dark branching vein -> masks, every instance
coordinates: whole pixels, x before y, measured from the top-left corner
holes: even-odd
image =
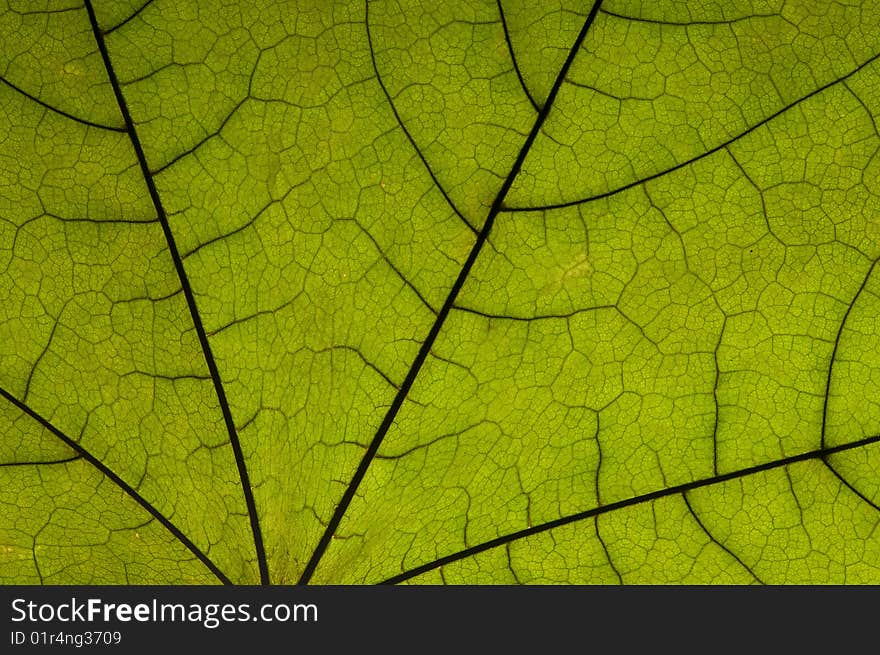
[[[53,323],[53,325],[45,345],[39,354],[34,360],[34,362],[30,369],[25,385],[23,398],[26,400],[30,391],[30,387],[33,381],[33,377],[41,362],[50,349],[59,325],[61,325],[60,321],[57,317]],[[66,302],[59,315],[63,314],[69,304]]]
[[[712,533],[703,522],[692,506],[689,500],[686,491],[682,496],[688,510],[699,526],[701,530],[705,533],[709,540],[731,556],[760,584],[765,584],[745,562],[737,555],[720,541],[714,537]]]
[[[839,328],[836,334],[828,368],[823,402],[821,432],[821,446],[824,447],[826,442],[826,433],[828,414],[828,405],[833,374],[834,366],[836,362],[837,353],[841,340],[841,336],[846,325],[850,314],[862,293],[866,287],[869,280],[880,259],[875,259],[862,281],[861,285],[854,295],[841,320]]]
[[[269,584],[270,580],[267,561],[254,498],[239,438],[222,382],[196,303],[194,295],[157,189],[126,102],[122,93],[120,84],[112,65],[103,35],[98,23],[91,0],[85,0],[93,34],[99,49],[121,113],[144,179],[162,227],[177,274],[180,280],[191,316],[219,402],[236,462],[244,498],[247,508],[262,584]]]
[[[82,458],[82,455],[78,454],[63,459],[47,460],[43,460],[41,461],[37,460],[14,462],[0,462],[0,467],[36,466],[51,465],[63,464],[76,461]]]
[[[279,199],[273,199],[262,207],[254,216],[242,224],[229,231],[210,238],[196,245],[190,250],[181,254],[181,259],[186,259],[192,256],[201,250],[217,242],[221,242],[254,226],[264,213],[271,207],[277,205],[287,198],[290,190]],[[292,190],[297,187],[291,187]]]
[[[845,75],[820,87],[784,106],[769,116],[763,119],[722,143],[702,153],[671,167],[611,190],[587,197],[569,201],[538,206],[513,207],[507,206],[503,207],[502,211],[509,212],[533,212],[564,208],[579,205],[613,196],[632,188],[669,174],[692,164],[721,150],[726,148],[779,116],[813,97],[850,78],[880,58],[879,52]]]
[[[43,101],[2,77],[1,76],[0,81],[7,86],[31,101],[47,109],[52,112],[83,125],[103,130],[123,133],[127,130],[123,127],[112,126],[101,124],[76,116]]]
[[[525,81],[520,69],[518,62],[510,36],[503,7],[501,0],[496,0],[497,5],[503,27],[504,35],[508,50],[511,59],[517,76],[521,86],[530,103],[537,112],[542,110],[532,95]]]
[[[379,253],[383,261],[397,276],[417,297],[432,313],[436,315],[437,311],[416,287],[393,262],[370,232],[356,219],[346,219],[353,221],[358,228],[372,243],[377,252]]]
[[[446,433],[435,437],[426,442],[418,444],[398,453],[390,454],[377,454],[375,459],[381,460],[392,461],[402,459],[415,452],[425,450],[448,439],[460,437],[469,431],[476,429],[481,424],[477,423],[465,427],[459,430],[450,433]],[[481,423],[498,427],[497,423],[488,420]]]
[[[460,312],[472,314],[478,316],[491,320],[502,320],[518,322],[532,322],[542,320],[546,320],[559,319],[564,320],[572,318],[577,315],[596,311],[613,309],[629,320],[622,312],[617,305],[611,304],[605,304],[601,305],[595,305],[578,309],[563,313],[557,313],[539,314],[524,316],[508,314],[499,314],[488,312],[465,306],[456,305],[452,308]]]
[[[397,110],[396,105],[385,85],[377,64],[369,20],[369,0],[366,0],[365,25],[372,66],[377,81],[398,124],[422,163],[434,184],[453,211],[466,226],[477,235],[477,230],[458,208],[446,191],[444,187],[440,184],[426,158],[413,138]]]
[[[536,120],[508,174],[498,192],[466,261],[461,270],[395,397],[354,474],[300,578],[299,584],[308,583],[325,552],[381,444],[397,415],[437,338],[473,266],[489,236],[496,218],[502,209],[503,202],[519,172],[523,162],[546,119],[565,78],[598,12],[602,0],[596,0],[561,69]],[[367,0],[365,18],[366,28],[369,36],[369,0]],[[375,59],[371,37],[368,36],[371,53],[375,67]]]
[[[243,317],[237,317],[211,331],[208,336],[215,336],[235,326],[239,326],[260,317],[277,315],[279,311],[286,309],[292,305],[300,296],[303,292],[301,291],[292,298],[277,306],[268,309],[260,310]]]
[[[233,583],[202,550],[197,546],[170,520],[135,489],[80,444],[68,436],[44,417],[0,386],[0,395],[22,412],[29,416],[59,439],[79,455],[70,459],[57,462],[84,459],[110,480],[158,521],[184,546],[200,561],[224,584],[228,585]]]
[[[603,455],[601,439],[599,437],[601,426],[601,415],[597,411],[596,416],[596,430],[594,434],[594,438],[597,448],[597,464],[595,476],[595,495],[597,504],[602,504],[602,498],[600,484],[600,479],[602,472]],[[599,515],[594,517],[594,527],[597,538],[602,548],[609,566],[615,574],[620,584],[624,583],[622,577],[618,569],[602,536],[599,524]],[[530,520],[527,527],[531,527]]]
[[[735,23],[757,19],[782,18],[781,14],[777,13],[769,13],[753,14],[739,17],[734,19],[713,21],[709,20],[683,21],[667,21],[626,15],[603,9],[600,13],[619,19],[632,22],[646,23],[656,25],[685,27],[701,25],[707,26],[724,25],[730,25]]]
[[[116,25],[104,31],[105,36],[110,34],[116,30],[122,27],[128,23],[143,12],[148,6],[152,4],[153,0],[147,0],[144,4],[135,11],[129,15],[122,21]]]
[[[599,517],[598,515],[594,517],[594,527],[597,538],[602,548],[609,566],[617,578],[619,584],[623,585],[623,579],[615,563],[601,534],[601,531],[599,525]],[[509,550],[509,543],[505,547]]]
[[[99,226],[114,225],[147,225],[159,222],[157,218],[142,219],[132,219],[102,218],[101,219],[84,217],[64,217],[53,214],[48,211],[35,218],[31,219],[19,225],[19,228],[29,223],[40,219],[46,217],[65,223],[91,223]]]
[[[21,16],[39,15],[37,16],[59,14],[71,12],[80,11],[81,7],[77,6],[71,6],[65,8],[41,10],[35,10],[19,11],[8,6],[6,10]]]
[[[365,366],[381,377],[388,385],[396,389],[400,386],[385,373],[374,363],[367,358],[358,348],[347,345],[338,345],[312,351],[316,354],[334,353],[335,351],[349,352],[357,356]]]
[[[160,166],[150,171],[150,173],[153,177],[157,177],[162,173],[173,166],[181,160],[192,155],[208,142],[214,139],[223,139],[222,132],[228,123],[250,98],[250,94],[240,99],[229,111],[217,127],[213,133],[208,134],[196,143],[185,150],[172,157],[171,159]],[[127,84],[130,84],[136,80],[130,80]]]
[[[605,91],[592,85],[571,80],[568,80],[567,83],[574,87],[588,90],[600,95],[616,101],[620,104],[624,101],[654,102],[662,96],[662,92],[652,97],[647,96],[623,95],[615,95],[611,92]],[[556,140],[550,135],[545,135],[551,140],[559,145],[564,145]]]
[[[512,564],[509,548],[506,549],[507,567],[513,577],[516,584],[520,585],[524,584],[520,580]],[[447,584],[444,576],[441,570],[441,579],[444,585]]]
[[[871,111],[859,95],[859,94],[854,91],[849,84],[848,85],[845,79],[842,84],[862,107],[866,115],[871,122],[875,135],[880,136],[880,130],[878,130],[878,126],[874,116]]]
[[[713,473],[718,475],[718,433],[721,403],[719,397],[719,386],[721,378],[721,370],[719,362],[719,351],[721,347],[725,329],[726,329],[728,317],[725,315],[724,320],[719,335],[718,340],[713,351],[713,362],[714,366],[713,383],[713,422],[712,433],[713,455]],[[819,445],[824,447],[824,442]]]
[[[828,448],[822,448],[792,456],[715,476],[658,490],[573,514],[496,538],[416,567],[385,580],[382,584],[396,584],[430,571],[494,548],[563,526],[621,509],[649,502],[672,495],[683,494],[691,491],[810,460],[820,460],[824,462],[830,455],[880,443],[880,433],[857,441]],[[853,487],[844,481],[844,484],[863,498]]]
[[[847,480],[834,468],[827,458],[823,458],[823,463],[835,476],[839,481],[860,499],[875,510],[880,511],[880,506],[870,499]]]

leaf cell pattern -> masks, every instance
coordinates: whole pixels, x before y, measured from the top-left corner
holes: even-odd
[[[880,579],[880,107],[880,3],[795,0],[660,1],[376,0],[223,2],[10,0],[0,8],[0,576],[3,583],[240,584],[342,583],[479,584],[877,583]]]

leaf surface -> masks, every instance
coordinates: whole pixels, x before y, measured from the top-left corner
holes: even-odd
[[[880,133],[880,4],[726,0],[713,3],[483,0],[328,2],[46,2],[10,2],[0,9],[0,490],[0,579],[7,583],[843,583],[880,582]]]

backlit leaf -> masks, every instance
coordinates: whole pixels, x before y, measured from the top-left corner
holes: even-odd
[[[391,0],[222,2],[15,0],[0,9],[0,581],[7,584],[114,583],[876,583],[880,582],[880,190],[880,3],[801,0],[658,1]]]

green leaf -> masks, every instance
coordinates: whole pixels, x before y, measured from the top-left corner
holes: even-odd
[[[880,3],[744,0],[712,2],[417,0],[220,2],[16,0],[0,9],[0,582],[17,583],[876,583],[880,582],[880,54]]]

